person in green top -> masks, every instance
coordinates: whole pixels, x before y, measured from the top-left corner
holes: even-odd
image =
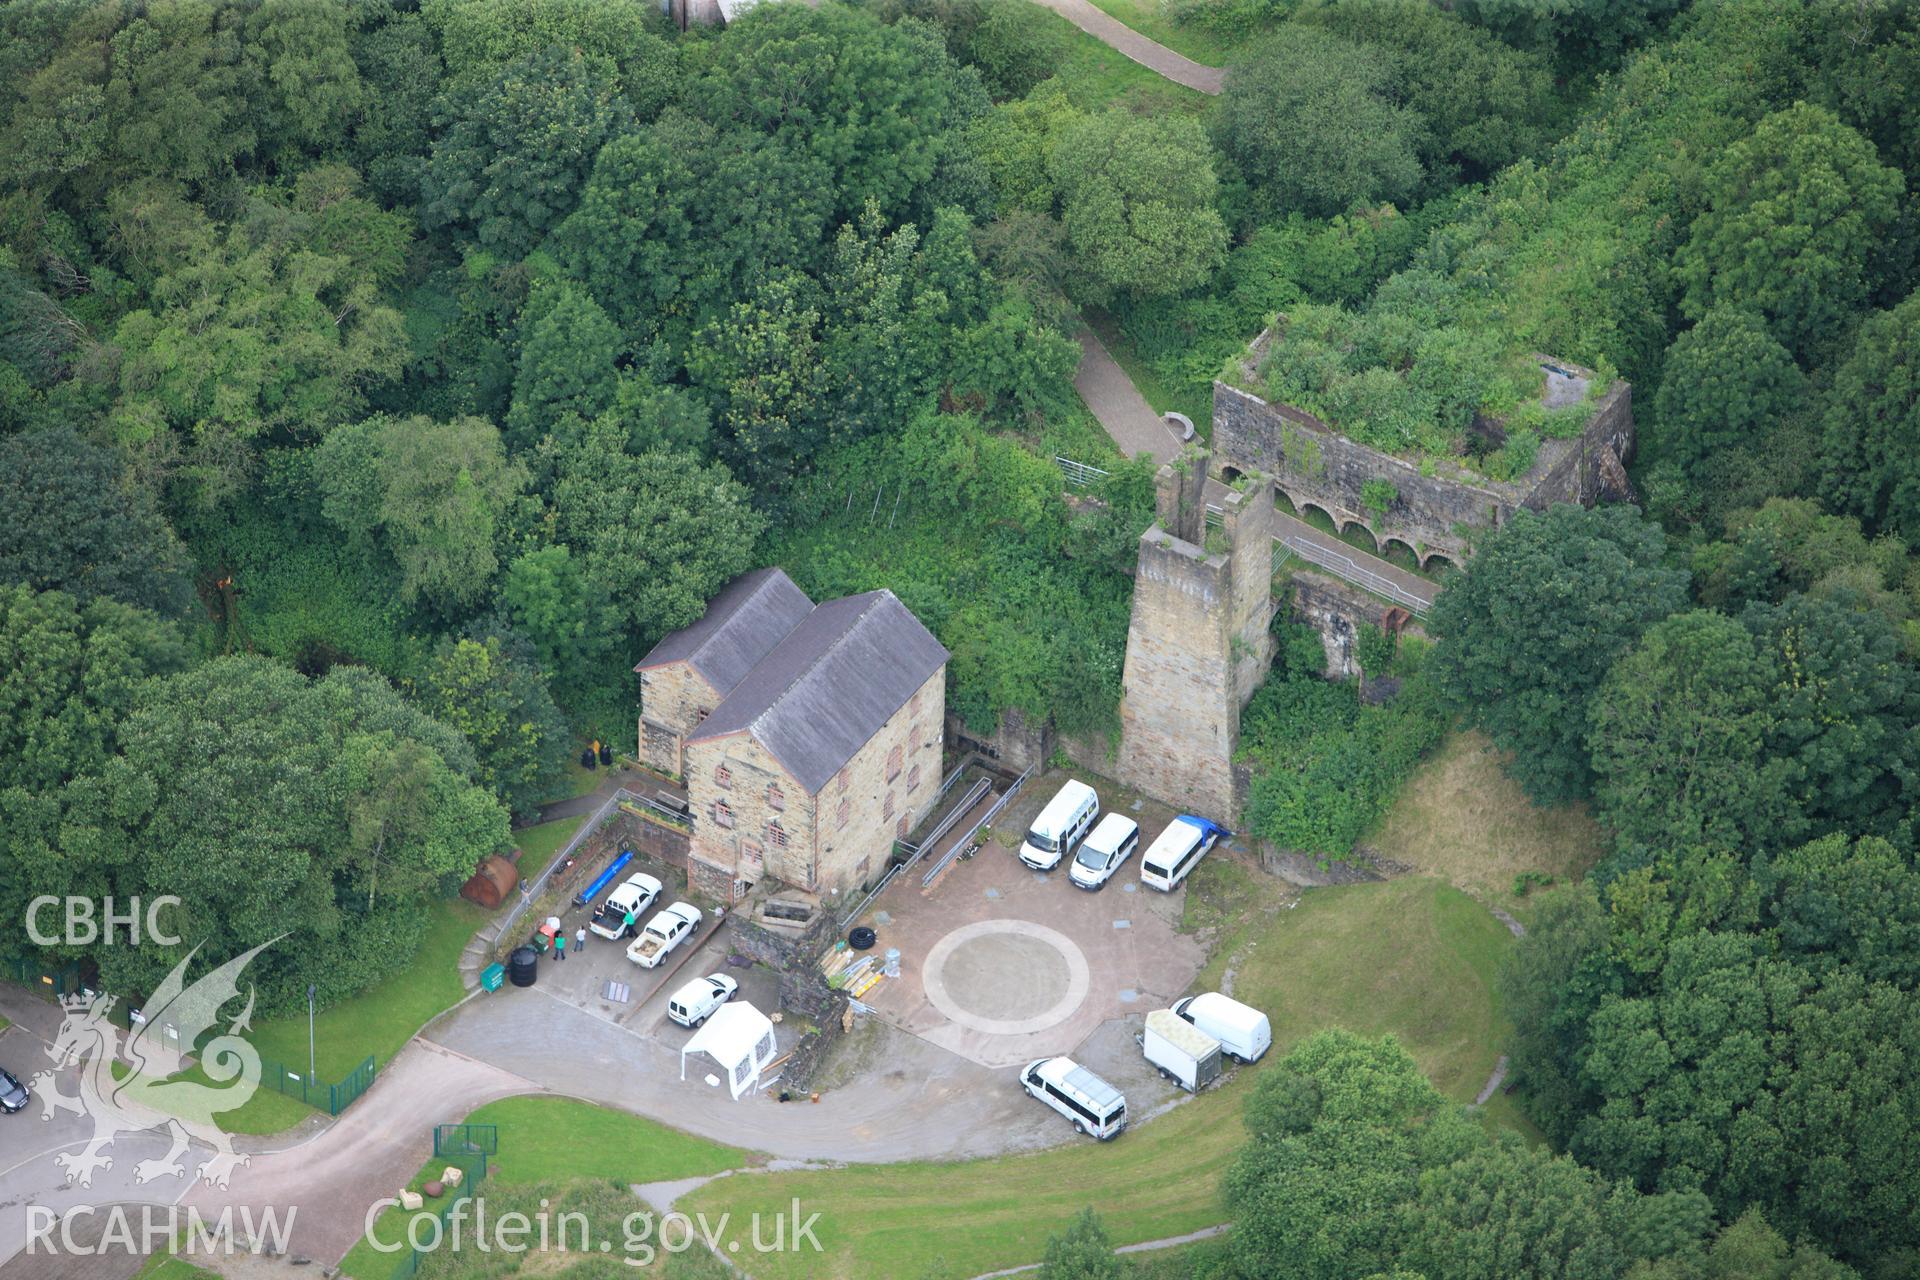
[[[567,939],[565,931],[555,931],[554,940],[555,960],[564,960],[566,955]]]
[[[623,933],[630,933],[634,928],[636,921],[636,913],[632,910],[625,911],[623,922]]]

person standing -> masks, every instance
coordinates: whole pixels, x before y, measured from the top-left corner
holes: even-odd
[[[575,937],[575,951],[583,954],[588,934],[587,928],[583,925],[577,929]]]
[[[631,934],[635,926],[637,917],[636,912],[632,910],[627,910],[624,915],[622,932],[623,936]]]
[[[563,929],[555,932],[554,941],[555,957],[556,961],[563,961],[566,957],[567,937]]]

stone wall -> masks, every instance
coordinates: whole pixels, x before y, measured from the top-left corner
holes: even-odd
[[[1542,441],[1533,470],[1516,482],[1499,482],[1443,460],[1431,460],[1425,475],[1420,465],[1350,440],[1312,415],[1221,382],[1214,383],[1214,464],[1224,472],[1266,472],[1299,512],[1309,505],[1323,509],[1341,530],[1354,523],[1366,528],[1383,548],[1389,539],[1405,543],[1423,565],[1437,553],[1463,564],[1479,534],[1499,526],[1518,508],[1542,509],[1555,502],[1591,503],[1603,495],[1599,452],[1608,448],[1622,463],[1632,455],[1631,385],[1617,379],[1595,406],[1592,417],[1578,438]],[[1369,510],[1362,497],[1363,487],[1372,479],[1385,479],[1399,496],[1382,514]]]
[[[1205,453],[1161,468],[1158,478],[1159,521],[1140,540],[1120,711],[1122,731],[1114,772],[1118,778],[1151,798],[1234,825],[1240,812],[1232,772],[1240,711],[1271,663],[1272,488],[1261,481],[1223,495],[1219,530],[1207,532],[1193,477],[1207,475]],[[1180,527],[1201,537],[1201,545],[1175,534]]]
[[[729,886],[724,901],[737,901],[744,887],[770,876],[795,887],[830,894],[853,892],[883,873],[894,843],[932,800],[940,785],[945,667],[936,672],[814,797],[748,732],[695,741],[686,747],[687,781],[695,825],[691,853],[695,874],[705,884]]]
[[[1330,576],[1301,569],[1291,576],[1293,617],[1319,631],[1328,661],[1324,673],[1330,679],[1355,678],[1361,674],[1356,654],[1358,628],[1365,624],[1383,627],[1390,604]],[[1409,624],[1402,626],[1402,635],[1425,635],[1417,625]]]
[[[849,998],[829,985],[819,968],[819,960],[839,934],[831,906],[822,903],[803,930],[761,925],[744,910],[732,915],[732,949],[780,973],[780,1004],[786,1014],[806,1019],[815,1029],[796,1041],[783,1044],[790,1056],[781,1068],[781,1086],[797,1093],[806,1089],[830,1047],[842,1036],[842,1020]]]
[[[1010,708],[1002,712],[999,724],[993,733],[986,735],[974,734],[957,714],[946,717],[946,736],[957,752],[978,751],[1015,772],[1042,766],[1052,753],[1055,741],[1055,732],[1050,721],[1034,723],[1017,709]]]
[[[643,763],[672,777],[683,776],[682,748],[686,737],[720,702],[717,692],[687,661],[666,664],[641,672],[642,702],[638,725],[637,758]]]

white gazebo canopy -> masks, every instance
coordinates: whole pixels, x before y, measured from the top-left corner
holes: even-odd
[[[687,1056],[704,1052],[723,1068],[732,1096],[735,1100],[757,1084],[761,1071],[775,1058],[777,1051],[774,1028],[770,1019],[751,1004],[743,1001],[733,1001],[718,1008],[681,1050],[681,1078],[685,1080]]]

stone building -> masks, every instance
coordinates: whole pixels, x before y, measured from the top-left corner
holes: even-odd
[[[1543,510],[1554,503],[1591,503],[1632,497],[1624,469],[1635,445],[1630,384],[1616,378],[1591,400],[1591,412],[1581,432],[1573,438],[1542,440],[1530,471],[1511,481],[1498,481],[1449,459],[1409,460],[1354,441],[1313,415],[1221,381],[1215,382],[1212,443],[1215,467],[1228,479],[1245,472],[1264,472],[1303,518],[1311,507],[1321,509],[1341,534],[1358,527],[1368,533],[1383,556],[1397,543],[1425,570],[1446,561],[1459,568],[1471,556],[1476,538],[1504,523],[1518,509]],[[1542,404],[1551,409],[1587,401],[1596,374],[1565,362],[1536,357],[1542,376]],[[1386,480],[1397,496],[1384,510],[1370,509],[1361,490],[1372,480]],[[1255,366],[1274,333],[1270,329],[1253,342],[1246,367]]]
[[[1154,799],[1235,826],[1240,817],[1233,761],[1238,745],[1240,712],[1268,671],[1272,659],[1273,489],[1263,477],[1248,475],[1238,487],[1216,492],[1217,520],[1209,511],[1207,453],[1192,447],[1182,459],[1159,469],[1156,495],[1157,521],[1141,536],[1123,678],[1120,743],[1115,768],[1117,778]]]
[[[937,792],[940,783],[946,650],[889,591],[870,592],[815,605],[777,568],[737,578],[717,595],[700,621],[663,639],[636,668],[642,679],[640,759],[685,779],[694,826],[688,859],[689,881],[695,891],[731,904],[767,876],[802,890],[824,894],[852,890],[879,876],[894,845]]]

